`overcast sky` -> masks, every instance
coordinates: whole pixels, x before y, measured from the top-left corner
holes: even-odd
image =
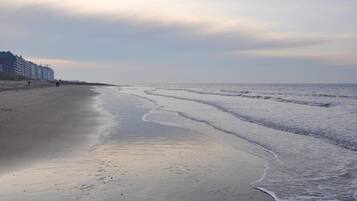
[[[57,78],[75,80],[97,81],[115,83],[189,82],[286,83],[308,83],[357,82],[357,1],[352,0],[178,0],[0,0],[0,51],[10,51],[42,64],[48,64],[54,68]]]

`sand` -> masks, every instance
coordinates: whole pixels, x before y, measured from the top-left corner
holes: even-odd
[[[0,92],[1,109],[0,118],[0,165],[0,201],[29,200],[43,201],[80,200],[94,201],[99,200],[113,201],[120,200],[135,201],[139,200],[156,201],[196,201],[200,200],[211,201],[247,201],[273,201],[271,197],[253,188],[253,182],[259,179],[263,173],[264,160],[239,148],[248,145],[234,136],[225,135],[203,125],[198,125],[200,132],[194,130],[144,121],[141,117],[150,111],[144,102],[136,97],[124,94],[116,94],[117,88],[97,88],[96,93],[88,86],[66,86],[58,88],[46,88],[17,91]]]
[[[27,80],[14,81],[10,80],[0,80],[0,92],[3,91],[15,90],[32,89],[38,88],[49,87],[54,86],[54,83],[49,82],[45,81],[33,80],[30,81],[30,87],[28,84]]]
[[[92,107],[93,101],[91,98],[97,95],[86,86],[66,86],[58,88],[52,87],[15,91],[5,91],[0,93],[0,173],[16,166],[23,164],[27,165],[37,160],[56,157],[56,155],[63,154],[70,152],[81,144],[87,143],[89,134],[95,126],[97,115]]]

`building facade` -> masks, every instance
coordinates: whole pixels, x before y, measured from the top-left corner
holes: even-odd
[[[42,80],[54,80],[54,71],[50,68],[46,66],[42,66],[26,60],[20,56],[18,56],[8,51],[9,52],[0,52],[0,73],[24,77],[29,79]]]

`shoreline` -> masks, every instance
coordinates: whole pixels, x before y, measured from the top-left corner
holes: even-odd
[[[58,88],[41,88],[32,90],[8,91],[0,94],[0,98],[6,104],[1,114],[8,109],[8,121],[0,127],[0,137],[10,137],[14,140],[1,141],[0,146],[15,146],[12,151],[0,154],[0,163],[9,165],[0,168],[0,177],[3,182],[0,186],[0,200],[12,201],[27,198],[40,201],[49,200],[115,200],[122,196],[128,200],[178,200],[234,200],[273,201],[270,195],[254,187],[253,182],[261,176],[265,160],[249,153],[239,147],[248,144],[233,136],[225,135],[204,125],[193,124],[203,129],[198,130],[146,121],[151,114],[152,108],[140,98],[121,93],[115,88],[99,87],[94,89],[87,86],[66,86]],[[21,125],[13,125],[12,120],[20,120]],[[94,138],[98,140],[95,146],[89,146]],[[12,156],[13,161],[3,159]],[[4,115],[0,115],[0,120],[4,120]],[[3,131],[9,131],[6,136]],[[194,123],[185,119],[189,124]],[[30,135],[30,140],[25,136]],[[16,184],[16,188],[11,187]]]
[[[260,148],[262,151],[266,152],[272,156],[270,157],[276,158],[279,156],[278,155],[272,151],[261,145],[250,141],[246,139],[236,135],[226,130],[216,127],[208,122],[207,122],[200,120],[195,119],[185,115],[179,112],[169,111],[173,112],[182,117],[196,122],[205,124],[214,129],[221,132],[225,135],[228,134],[228,135],[232,135],[252,145],[252,146],[256,146]],[[273,191],[270,191],[264,188],[256,186],[255,184],[261,182],[265,177],[269,168],[268,166],[269,162],[267,158],[265,157],[260,156],[260,154],[257,154],[260,159],[265,160],[264,169],[263,167],[264,171],[260,178],[256,180],[251,182],[252,188],[256,189],[258,191],[263,193],[267,195],[271,198],[276,201],[280,201],[280,200]],[[160,107],[157,102],[149,98],[142,96],[134,94],[129,94],[136,97],[140,99],[143,99],[150,102],[156,106],[152,109],[147,113],[142,116],[143,121],[151,122],[145,118],[152,112],[156,110]]]
[[[258,145],[245,140],[239,137],[232,135],[228,134],[223,131],[203,122],[194,120],[186,117],[176,112],[173,112],[174,113],[183,118],[208,127],[211,127],[218,132],[214,132],[214,133],[218,133],[218,135],[223,135],[219,137],[226,138],[231,138],[227,140],[230,141],[235,141],[235,139],[238,143],[242,143],[249,146],[257,146],[260,151],[258,152],[262,151],[262,153],[258,154],[259,153],[254,153],[254,154],[244,149],[238,148],[238,150],[246,154],[248,154],[259,159],[264,161],[264,164],[262,164],[262,174],[257,173],[257,179],[253,179],[245,185],[250,185],[251,188],[255,190],[258,194],[263,193],[261,194],[268,196],[264,199],[269,200],[277,200],[277,197],[263,190],[256,186],[255,185],[256,182],[258,182],[263,179],[266,173],[267,158],[261,156],[266,154],[272,156],[266,156],[269,157],[276,157],[275,153],[265,148]],[[151,103],[155,106],[142,116],[142,120],[146,122],[171,126],[175,127],[179,125],[171,124],[167,124],[162,122],[149,120],[148,116],[149,116],[157,110],[160,110],[160,106],[154,101],[148,98],[133,94],[128,94],[126,95],[132,96],[138,99],[144,100]],[[191,128],[186,127],[182,127],[182,128],[191,129]],[[167,112],[171,112],[173,111],[165,111]],[[226,145],[230,146],[229,144]],[[239,166],[236,167],[239,168]],[[263,153],[266,152],[268,153]]]

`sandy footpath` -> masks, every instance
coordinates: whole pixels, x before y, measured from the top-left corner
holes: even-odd
[[[26,165],[35,161],[42,159],[55,157],[61,154],[69,153],[81,144],[87,143],[89,133],[95,125],[97,116],[96,112],[92,106],[93,98],[96,94],[87,86],[65,86],[58,88],[52,87],[15,91],[4,91],[0,93],[0,173],[7,170],[12,169],[26,163]]]

